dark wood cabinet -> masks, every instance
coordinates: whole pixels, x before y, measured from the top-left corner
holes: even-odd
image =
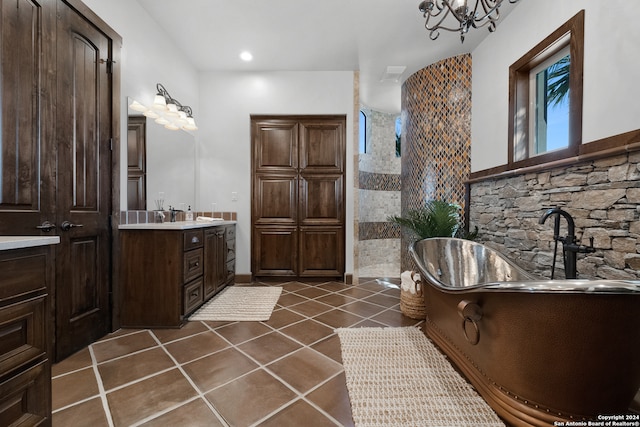
[[[53,278],[53,250],[49,247],[30,248],[0,251],[0,425],[51,425],[51,351],[52,347],[51,334],[52,330],[51,301],[51,293]]]
[[[119,208],[119,103],[119,55],[120,37],[79,0],[0,0],[0,235],[58,235],[61,243],[56,247],[56,291],[54,357],[60,360],[108,333],[111,325],[110,294],[115,291],[111,281],[112,222],[117,224]],[[83,227],[65,227],[72,224]]]
[[[345,132],[346,120],[344,116],[291,116],[287,117],[253,116],[252,121],[252,272],[254,276],[331,277],[343,278],[345,264],[345,184],[344,180],[345,164]]]
[[[225,227],[217,227],[205,230],[205,244],[206,262],[204,268],[204,298],[208,299],[226,284],[226,277],[227,273],[225,257],[225,249],[226,245],[225,238]]]
[[[228,224],[186,230],[174,229],[120,229],[121,255],[120,263],[121,267],[122,300],[120,305],[121,321],[123,327],[151,328],[156,327],[180,327],[197,308],[227,285],[233,282],[234,271],[230,273],[229,268],[235,269],[235,254],[231,260],[228,248],[235,247],[235,224]]]

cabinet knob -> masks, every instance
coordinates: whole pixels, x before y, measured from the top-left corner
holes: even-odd
[[[199,243],[200,241],[198,237],[197,236],[194,236],[193,238],[192,236],[191,243]]]

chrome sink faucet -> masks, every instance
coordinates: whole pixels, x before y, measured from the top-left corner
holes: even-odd
[[[563,244],[563,255],[565,271],[565,277],[568,279],[577,279],[577,265],[576,253],[591,253],[596,251],[593,246],[594,238],[590,236],[590,246],[582,245],[576,242],[575,229],[575,224],[574,220],[570,214],[559,207],[547,209],[543,215],[539,218],[539,224],[543,224],[550,216],[555,215],[554,230],[554,241],[555,241],[553,262],[552,266],[551,279],[554,279],[555,267],[558,240]],[[564,217],[567,223],[567,237],[562,237],[559,235],[560,229],[560,216]]]

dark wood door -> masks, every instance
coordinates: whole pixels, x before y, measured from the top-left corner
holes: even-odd
[[[48,72],[55,67],[55,50],[46,47],[46,36],[54,32],[56,6],[53,0],[36,1],[24,0],[1,0],[0,21],[0,235],[33,235],[52,232],[52,229],[36,229],[42,223],[55,225],[55,131],[53,111],[55,103],[55,74]]]
[[[253,166],[252,215],[252,273],[256,276],[341,277],[344,273],[344,239],[345,208],[344,193],[345,143],[345,116],[300,116],[296,117],[252,117]]]
[[[107,333],[109,329],[110,238],[109,216],[111,212],[111,76],[108,68],[111,62],[110,40],[82,16],[62,2],[58,2],[57,53],[57,136],[57,190],[56,197],[57,219],[61,241],[57,248],[56,289],[56,356],[58,360],[70,354]]]
[[[146,210],[146,116],[128,116],[127,153],[128,164],[127,173],[127,210]]]

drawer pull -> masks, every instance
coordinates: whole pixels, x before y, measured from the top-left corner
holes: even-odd
[[[196,244],[194,243],[199,243],[200,241],[198,237],[197,236],[193,236],[191,240],[191,243]]]
[[[199,292],[197,291],[193,291],[195,292],[192,292],[190,296],[193,298],[197,297],[199,296]]]

